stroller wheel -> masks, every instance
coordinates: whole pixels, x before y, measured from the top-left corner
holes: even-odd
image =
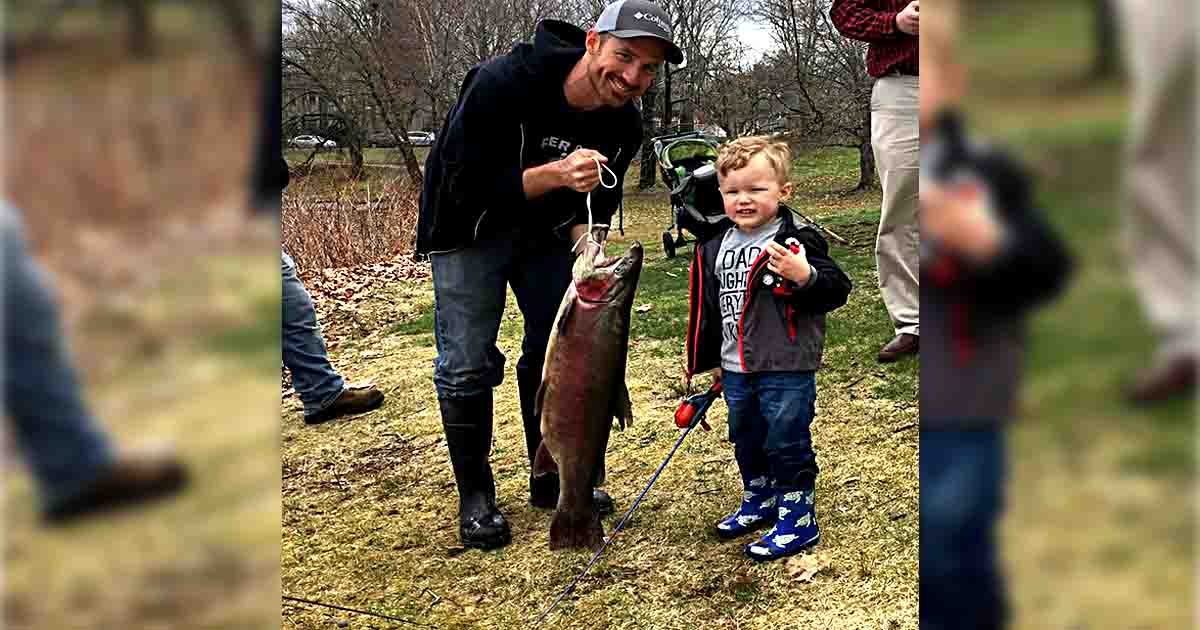
[[[675,257],[676,249],[676,244],[669,231],[663,233],[662,238],[665,253],[668,259]]]

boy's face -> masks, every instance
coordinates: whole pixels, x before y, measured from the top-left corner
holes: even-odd
[[[743,168],[727,172],[720,180],[720,187],[724,203],[725,214],[731,219],[740,230],[753,230],[775,219],[778,214],[780,202],[790,196],[792,189],[791,182],[781,183],[775,170],[765,155],[757,154]]]

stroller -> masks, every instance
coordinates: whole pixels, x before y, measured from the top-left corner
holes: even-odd
[[[662,236],[665,254],[669,258],[674,258],[677,248],[691,242],[702,242],[726,230],[732,223],[725,215],[717,178],[715,165],[718,154],[719,140],[698,132],[685,132],[651,138],[654,153],[664,181],[671,189],[672,225]],[[690,241],[684,238],[684,229],[696,238]]]

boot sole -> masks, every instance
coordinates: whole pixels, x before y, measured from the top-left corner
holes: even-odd
[[[758,563],[767,562],[790,557],[810,549],[820,543],[820,534],[818,533],[813,539],[794,549],[780,554],[767,557],[762,557],[751,554],[745,550],[745,555],[752,560]]]
[[[503,535],[485,539],[462,541],[462,547],[469,549],[476,549],[484,551],[492,550],[504,547],[511,544],[511,532]]]

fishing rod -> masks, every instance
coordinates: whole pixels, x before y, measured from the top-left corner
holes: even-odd
[[[551,612],[568,596],[574,591],[578,583],[596,562],[637,508],[688,435],[698,425],[702,425],[705,430],[711,429],[703,419],[709,407],[721,392],[721,384],[718,380],[706,391],[686,398],[675,411],[675,420],[678,427],[686,429],[681,435],[670,452],[625,514],[615,527],[609,536],[605,537],[603,543],[584,568],[558,596],[546,610],[534,621],[534,625],[540,625]]]

